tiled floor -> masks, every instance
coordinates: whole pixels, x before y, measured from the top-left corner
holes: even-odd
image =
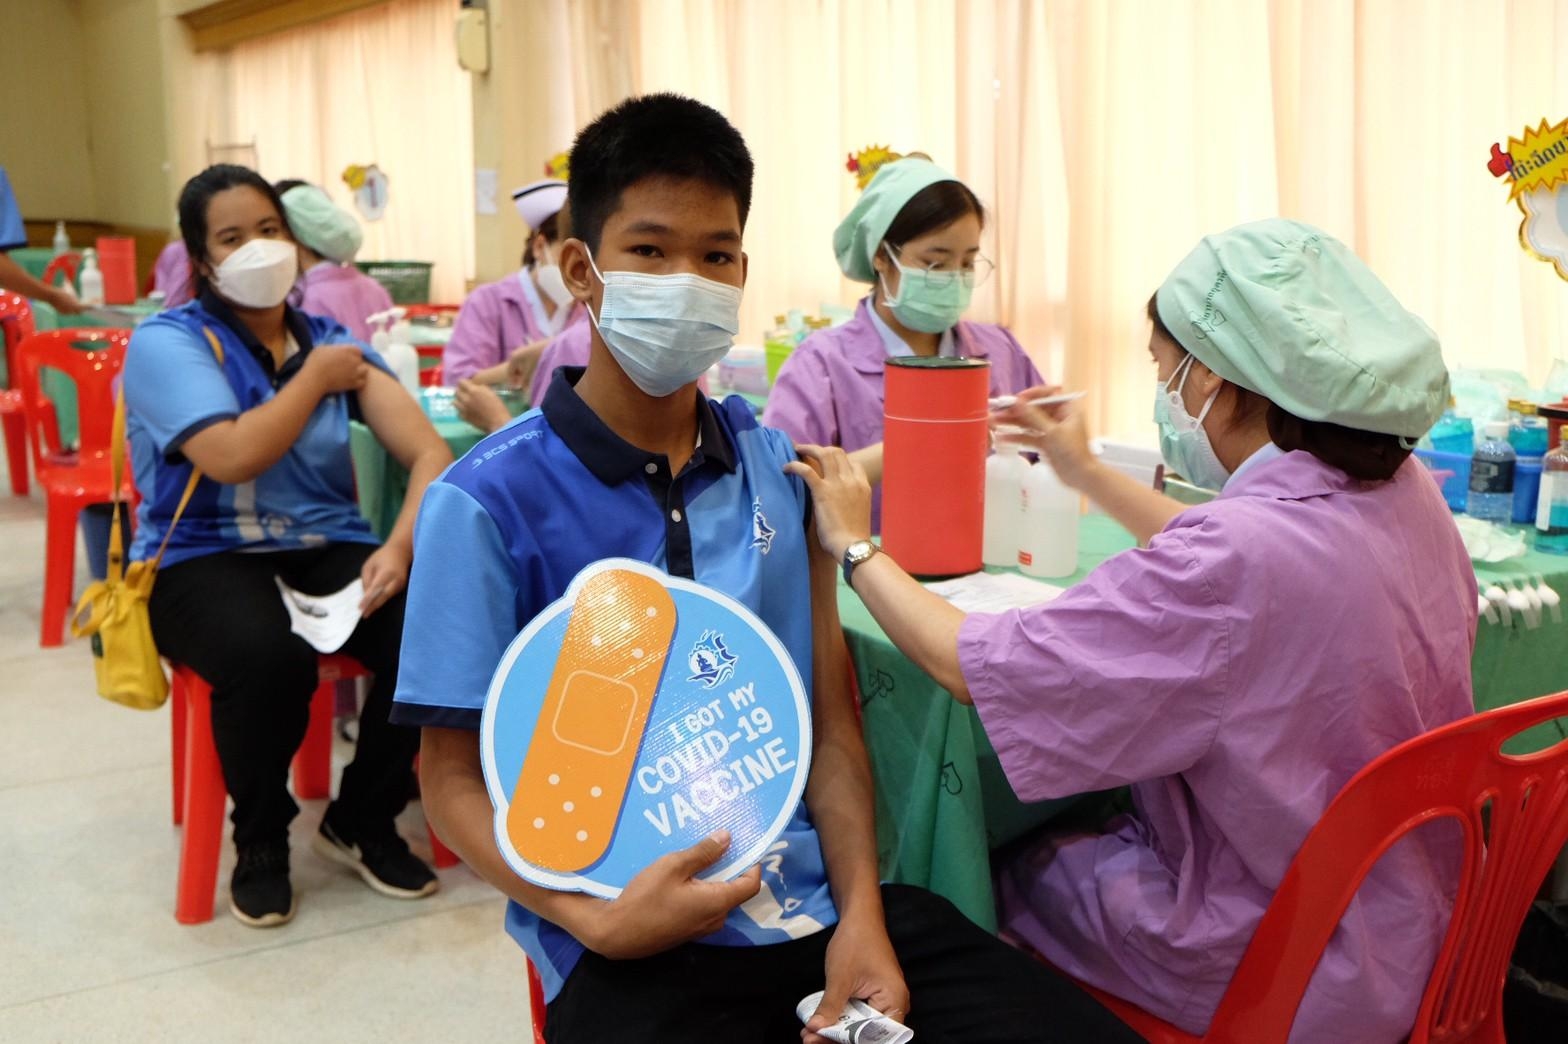
[[[0,1041],[502,1041],[531,1040],[523,957],[502,931],[503,902],[465,867],[442,871],[442,890],[426,901],[385,899],[308,849],[326,802],[307,802],[294,827],[293,880],[301,905],[293,923],[270,931],[244,928],[227,913],[227,881],[234,853],[226,846],[215,920],[202,926],[182,927],[172,917],[180,832],[170,824],[169,710],[145,714],[110,705],[94,695],[89,654],[80,643],[43,651],[37,645],[42,578],[44,511],[39,492],[26,500],[13,497],[0,468]],[[429,853],[417,804],[405,816],[403,830],[421,856]],[[78,561],[78,591],[87,569]]]

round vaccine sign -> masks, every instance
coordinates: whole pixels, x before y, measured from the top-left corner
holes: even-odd
[[[693,845],[720,827],[731,832],[730,849],[702,877],[728,880],[759,861],[784,831],[804,793],[811,748],[809,705],[800,674],[779,639],[747,607],[719,592],[628,559],[606,559],[583,569],[561,598],[537,616],[508,647],[491,682],[482,718],[481,744],[485,777],[494,808],[497,845],[515,872],[535,885],[614,899],[634,876],[662,855]]]

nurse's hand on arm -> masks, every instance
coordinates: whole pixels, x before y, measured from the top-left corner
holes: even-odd
[[[425,809],[440,837],[468,866],[503,893],[536,914],[562,927],[587,948],[612,960],[646,957],[719,930],[730,910],[758,894],[761,868],[754,867],[730,882],[703,881],[694,876],[722,857],[730,837],[721,830],[691,848],[664,855],[635,877],[616,900],[607,901],[577,893],[552,891],[527,884],[512,871],[497,847],[494,835],[494,816],[481,765],[478,733],[470,730],[427,727],[421,733],[420,784]]]
[[[813,640],[813,758],[805,798],[820,839],[830,887],[841,920],[826,952],[823,999],[802,1035],[807,1044],[827,1044],[815,1031],[836,1022],[849,998],[859,998],[899,1020],[910,1009],[910,996],[887,933],[878,873],[873,780],[849,677],[851,668],[837,609],[837,561],[813,547],[810,555]],[[818,542],[808,526],[808,545]]]
[[[473,379],[464,379],[458,383],[453,402],[460,418],[487,433],[492,432],[503,426],[512,419],[512,415],[496,391],[490,386]]]
[[[379,369],[367,367],[367,376],[357,395],[366,424],[389,453],[409,474],[407,494],[393,528],[383,545],[365,561],[361,577],[365,592],[360,609],[367,616],[406,587],[412,557],[414,524],[425,488],[453,461],[450,449],[427,418],[419,404],[393,376]]]
[[[277,463],[297,440],[320,400],[327,395],[360,390],[365,386],[369,369],[357,345],[321,345],[310,351],[298,373],[284,384],[272,399],[237,416],[208,426],[188,438],[178,449],[212,480],[226,484],[249,483]]]
[[[1173,519],[1187,507],[1100,461],[1092,451],[1081,402],[1060,403],[1049,406],[1031,406],[1032,401],[1061,393],[1057,386],[1039,386],[1020,393],[1015,404],[992,415],[993,424],[1011,426],[1024,431],[997,435],[997,443],[1040,452],[1064,483],[1086,495],[1145,545]]]
[[[883,471],[884,443],[880,442],[849,453],[850,460],[857,464],[865,472],[868,482],[873,486],[880,485]]]
[[[964,704],[972,703],[958,658],[958,635],[965,614],[906,574],[888,555],[879,552],[853,570],[852,586],[894,645]],[[871,486],[863,470],[841,448],[800,445],[795,448],[805,460],[786,464],[786,470],[803,478],[811,492],[818,541],[835,563],[841,562],[850,543],[870,538]]]

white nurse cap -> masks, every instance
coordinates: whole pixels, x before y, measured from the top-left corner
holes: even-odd
[[[556,179],[543,179],[515,189],[512,194],[515,206],[530,230],[536,230],[549,218],[560,211],[565,203],[568,187],[567,182]]]

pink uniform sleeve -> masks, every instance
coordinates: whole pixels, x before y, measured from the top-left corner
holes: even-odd
[[[442,353],[443,383],[453,386],[476,373],[505,361],[505,357],[498,346],[501,342],[501,318],[498,304],[481,288],[470,295],[459,311],[449,340]]]
[[[796,442],[827,446],[841,444],[841,438],[832,395],[832,387],[826,366],[819,352],[797,350],[784,364],[768,396],[762,419],[763,425],[782,430]]]
[[[1231,619],[1205,577],[1205,568],[1223,568],[1224,552],[1202,526],[1165,531],[1148,548],[1119,554],[1050,603],[1029,609],[969,616],[961,627],[958,652],[962,671],[984,728],[1018,797],[1028,801],[1076,794],[1171,775],[1192,767],[1212,746],[1230,688]]]

